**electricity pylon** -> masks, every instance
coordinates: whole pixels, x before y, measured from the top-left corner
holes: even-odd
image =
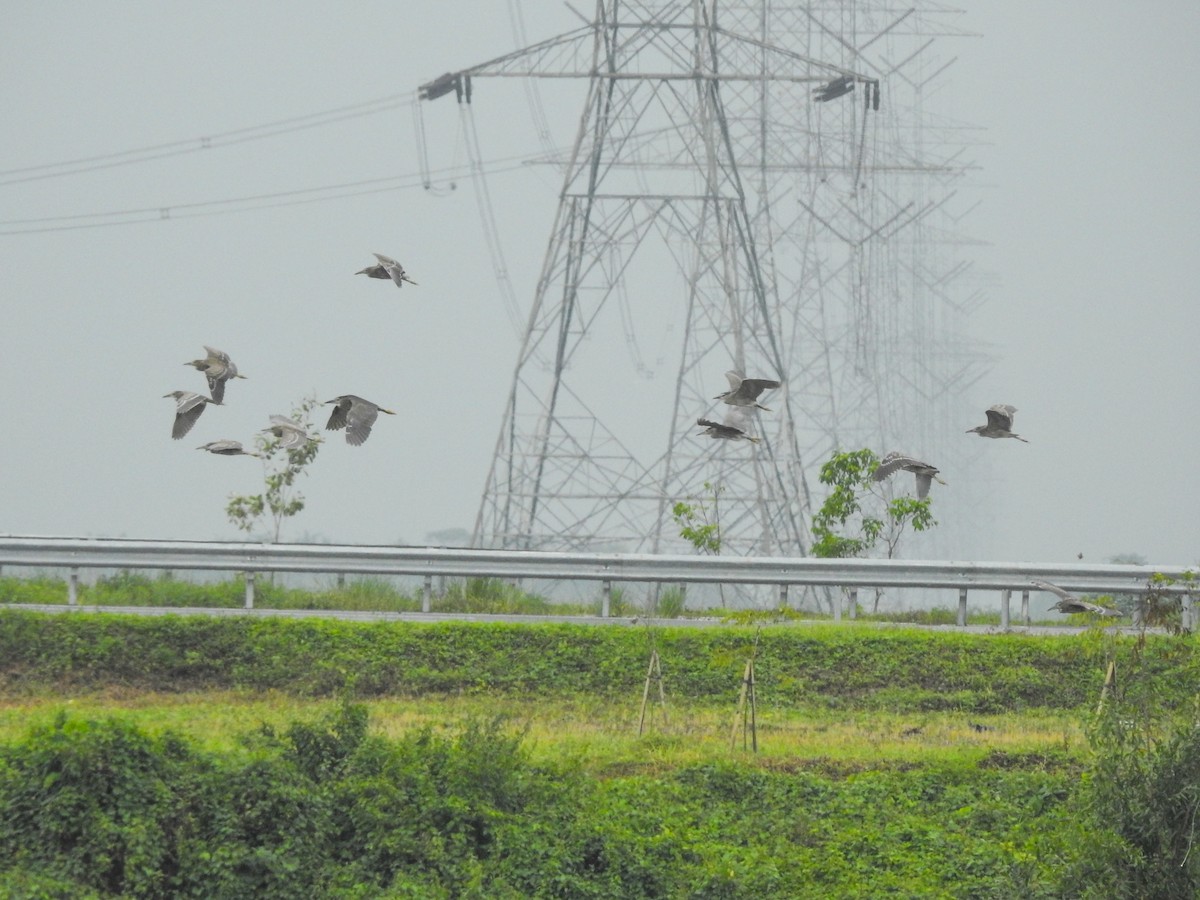
[[[597,0],[593,21],[572,31],[435,80],[420,89],[428,100],[452,92],[470,102],[473,79],[488,77],[569,78],[587,82],[585,105],[564,168],[558,208],[518,356],[473,538],[479,546],[550,549],[683,550],[671,512],[674,501],[705,497],[718,511],[724,553],[803,555],[812,504],[807,476],[852,422],[865,421],[872,438],[880,433],[884,397],[869,357],[871,250],[925,214],[911,200],[874,198],[861,182],[879,167],[869,123],[880,107],[880,74],[862,53],[840,50],[825,60],[774,42],[779,16],[764,3],[722,4],[697,0]],[[759,444],[697,436],[696,418],[722,419],[729,407],[714,402],[727,369],[784,382],[747,425]],[[837,396],[849,383],[851,411],[839,410]],[[900,19],[881,34],[909,31]]]

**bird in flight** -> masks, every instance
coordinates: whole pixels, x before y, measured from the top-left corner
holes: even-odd
[[[327,430],[346,429],[346,442],[354,447],[360,445],[368,438],[380,412],[395,416],[393,411],[386,409],[355,395],[341,395],[325,403],[335,405],[326,426]]]
[[[736,407],[728,412],[724,419],[723,423],[717,423],[705,418],[699,418],[696,423],[705,429],[696,435],[707,435],[715,439],[736,440],[744,439],[754,443],[760,443],[760,438],[749,435],[746,427],[749,414],[743,409]]]
[[[893,451],[883,457],[872,476],[875,481],[880,482],[899,469],[915,473],[918,499],[923,499],[927,496],[932,481],[936,480],[939,484],[947,484],[938,475],[939,470],[931,465],[904,454]]]
[[[220,401],[193,392],[177,390],[164,395],[176,399],[176,414],[172,431],[172,438],[178,440],[187,434],[191,429],[208,404],[220,405]]]
[[[724,373],[730,385],[730,390],[718,395],[713,399],[720,399],[730,405],[746,407],[756,407],[765,411],[771,411],[767,408],[757,403],[757,399],[764,391],[776,389],[782,386],[780,381],[761,379],[745,379],[738,373],[732,370]]]
[[[244,450],[242,445],[239,441],[231,440],[217,440],[201,445],[196,449],[202,449],[214,454],[227,456],[244,455],[262,458],[261,454]]]
[[[397,261],[385,255],[374,253],[378,261],[377,265],[370,266],[358,271],[354,274],[366,274],[369,278],[391,279],[399,289],[405,281],[416,286],[417,283],[408,277],[402,265]]]
[[[1029,442],[1019,435],[1012,432],[1012,423],[1016,410],[1013,406],[1005,404],[998,404],[989,408],[986,412],[988,421],[986,425],[981,425],[969,430],[965,433],[976,433],[983,437],[996,438],[1014,438],[1025,442]]]
[[[293,449],[304,446],[311,438],[304,426],[294,420],[281,415],[271,415],[270,420],[272,424],[267,428],[260,430],[265,433],[271,433],[278,441],[278,446],[283,449]]]
[[[186,363],[204,373],[207,379],[212,399],[218,403],[222,403],[225,389],[225,383],[234,378],[247,378],[238,372],[237,366],[233,363],[228,354],[220,350],[204,345],[207,357]]]
[[[1106,607],[1084,600],[1060,587],[1047,582],[1034,580],[1031,584],[1040,589],[1052,593],[1060,598],[1056,603],[1051,605],[1050,609],[1055,609],[1065,614],[1078,613],[1090,613],[1101,616],[1112,617],[1121,617],[1125,614],[1119,610]]]

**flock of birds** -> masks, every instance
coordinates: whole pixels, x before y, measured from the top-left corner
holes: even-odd
[[[757,402],[758,397],[766,391],[781,387],[781,381],[743,378],[738,372],[728,370],[726,374],[731,390],[715,396],[732,407],[721,424],[702,417],[696,422],[705,429],[699,433],[716,439],[741,440],[759,443],[760,439],[751,435],[748,429],[751,408],[771,411]],[[918,500],[926,498],[933,481],[946,485],[945,481],[938,477],[939,469],[928,463],[903,453],[892,451],[883,457],[872,474],[873,481],[881,482],[897,471],[908,471],[915,475]],[[1026,439],[1012,430],[1016,408],[1007,404],[996,404],[986,410],[987,423],[968,429],[966,433],[994,439],[1012,438],[1027,443]],[[1080,598],[1053,584],[1034,580],[1033,586],[1056,595],[1060,599],[1049,608],[1065,613],[1088,613],[1109,617],[1121,617],[1123,613]]]
[[[245,378],[226,352],[204,345],[206,356],[186,363],[206,376],[209,392],[207,396],[192,391],[176,390],[164,395],[175,400],[176,410],[171,437],[177,441],[189,433],[208,405],[224,405],[226,385],[231,380]],[[327,430],[345,430],[347,444],[358,446],[366,441],[380,413],[395,415],[393,411],[353,394],[344,394],[324,403],[334,407],[326,425]],[[269,417],[270,425],[260,431],[272,434],[282,449],[296,449],[317,438],[310,435],[304,425],[286,416],[275,414]],[[401,288],[405,282],[416,285],[398,261],[375,252],[378,263],[356,272],[372,278],[389,279]],[[262,454],[246,450],[239,440],[221,439],[201,444],[197,449],[224,456],[243,455],[262,458]]]
[[[176,399],[176,411],[171,438],[178,440],[187,435],[208,405],[223,405],[227,381],[244,377],[226,352],[205,345],[206,356],[186,363],[205,375],[210,395],[177,389],[163,396]],[[696,422],[704,429],[698,433],[715,439],[761,441],[749,433],[750,409],[771,410],[757,401],[763,393],[783,386],[778,380],[745,377],[733,370],[725,372],[730,389],[713,397],[731,407],[720,424],[702,416]],[[356,395],[344,394],[322,404],[334,405],[325,430],[346,430],[346,443],[357,447],[367,440],[380,413],[395,415],[393,411]],[[936,467],[903,453],[891,452],[884,456],[871,477],[878,483],[901,469],[915,474],[918,499],[925,499],[933,481],[944,484]],[[273,413],[262,432],[272,434],[284,449],[298,448],[319,438],[309,435],[305,427],[291,418]],[[990,438],[1010,438],[1029,442],[1011,430],[1016,408],[999,403],[986,410],[987,422],[966,431]],[[1076,597],[1055,585],[1035,581],[1032,585],[1057,595],[1061,599],[1051,607],[1065,613],[1084,612],[1116,617],[1123,614]],[[378,263],[355,272],[373,278],[392,281],[399,289],[406,283],[416,285],[397,260],[375,252]],[[245,450],[240,441],[219,438],[196,448],[224,456],[244,455],[262,458],[262,454]]]

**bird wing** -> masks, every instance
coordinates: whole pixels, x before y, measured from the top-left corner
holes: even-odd
[[[326,426],[326,430],[338,430],[346,427],[348,423],[347,413],[352,403],[348,397],[342,396],[326,402],[335,404]]]
[[[1079,602],[1079,598],[1062,588],[1056,585],[1047,582],[1034,580],[1032,584],[1040,589],[1054,594],[1064,600],[1074,602]]]
[[[203,412],[206,405],[206,398],[196,394],[187,392],[177,400],[177,410],[172,431],[172,439],[179,439],[185,436],[191,429],[199,417]]]
[[[917,495],[918,499],[925,499],[931,486],[932,475],[922,472],[916,472],[916,481]]]
[[[775,389],[781,387],[781,382],[767,379],[744,379],[739,390],[739,394],[750,400],[754,400],[765,391]]]
[[[724,427],[735,429],[740,432],[748,432],[750,416],[744,407],[736,406],[730,406],[724,416],[723,421]]]
[[[742,384],[743,380],[742,376],[738,373],[732,370],[725,372],[725,377],[726,377],[730,386],[730,393],[736,393]]]
[[[226,379],[222,378],[211,373],[207,373],[207,381],[212,399],[218,403],[222,403],[224,398],[225,384]]]
[[[899,452],[892,451],[885,455],[878,465],[872,476],[875,481],[881,481],[896,471],[906,467],[906,464],[913,459]]]
[[[989,426],[993,428],[1000,428],[1006,431],[1011,431],[1013,414],[1017,411],[1012,406],[1006,405],[995,405],[986,411]]]
[[[354,446],[361,445],[370,435],[373,425],[378,418],[379,408],[374,404],[360,399],[351,405],[348,416],[347,442]]]

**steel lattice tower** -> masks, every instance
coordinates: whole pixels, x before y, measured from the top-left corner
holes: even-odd
[[[804,554],[812,503],[808,483],[831,450],[929,438],[946,424],[946,396],[979,370],[979,356],[963,346],[956,319],[968,306],[953,289],[963,272],[933,258],[928,230],[947,205],[961,171],[940,135],[932,155],[921,101],[933,33],[955,33],[944,8],[895,10],[883,2],[788,4],[683,0],[597,0],[593,23],[422,86],[429,100],[454,90],[469,102],[472,79],[483,77],[576,78],[588,88],[572,148],[564,161],[559,206],[527,322],[475,529],[476,545],[513,548],[683,551],[670,506],[718,486],[724,552],[759,555]],[[728,368],[785,382],[751,424],[761,444],[696,437],[698,416],[721,419],[727,407],[714,401]],[[839,82],[853,89],[820,103],[813,94]],[[658,373],[653,379],[643,344],[658,340]]]

